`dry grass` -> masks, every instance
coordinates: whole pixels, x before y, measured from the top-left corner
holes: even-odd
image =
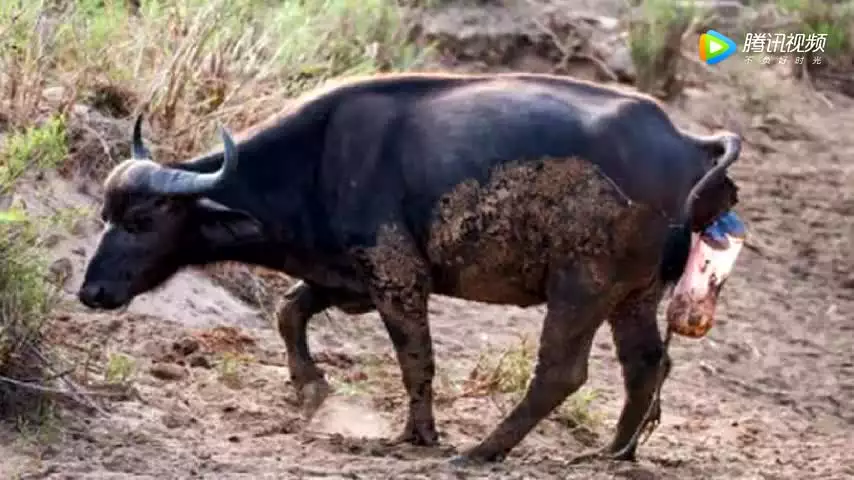
[[[327,79],[341,75],[405,69],[418,64],[423,52],[410,43],[402,12],[394,3],[383,0],[329,0],[313,2],[270,2],[262,0],[179,0],[175,2],[143,1],[137,14],[128,10],[128,2],[112,0],[82,0],[78,2],[22,2],[4,2],[0,10],[0,67],[1,100],[7,126],[20,129],[49,112],[68,113],[74,104],[83,103],[108,116],[127,119],[145,109],[157,158],[162,161],[182,159],[203,149],[212,136],[214,119],[239,130],[280,111],[287,99]],[[113,138],[105,138],[103,143],[109,145]]]
[[[673,98],[681,92],[683,87],[679,72],[683,39],[694,23],[700,11],[688,3],[678,5],[672,0],[644,0],[638,8],[638,14],[629,22],[628,37],[630,51],[636,70],[636,87],[640,90],[664,99]]]
[[[825,89],[833,89],[854,97],[854,40],[854,1],[848,0],[837,2],[830,2],[815,0],[777,0],[777,5],[783,13],[794,18],[792,26],[788,29],[788,33],[804,34],[808,37],[814,35],[824,36],[826,42],[821,52],[806,55],[807,60],[800,64],[792,63],[792,71],[795,76],[802,79],[809,84]],[[819,62],[813,61],[818,56]]]
[[[829,60],[841,60],[850,62],[854,53],[854,1],[829,2],[822,0],[777,0],[777,4],[783,12],[797,17],[797,33],[826,35],[826,45],[824,50]]]
[[[246,365],[254,362],[254,358],[248,355],[242,354],[238,354],[231,352],[224,352],[216,362],[219,381],[231,388],[238,389],[243,388],[243,381],[241,373]]]
[[[464,388],[464,396],[490,396],[497,401],[500,394],[514,403],[518,403],[527,388],[536,363],[537,347],[536,343],[526,336],[522,336],[517,344],[513,344],[498,352],[487,352],[482,354],[475,367],[471,372]],[[550,418],[571,429],[574,434],[580,434],[585,440],[596,433],[596,429],[601,422],[601,417],[591,406],[597,397],[599,392],[583,386],[563,402],[552,414]]]
[[[104,373],[104,381],[109,384],[124,386],[129,384],[132,380],[137,368],[135,360],[131,357],[121,353],[113,352],[108,357],[107,364]]]

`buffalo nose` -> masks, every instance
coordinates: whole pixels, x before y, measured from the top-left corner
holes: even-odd
[[[97,308],[103,306],[106,295],[106,291],[102,286],[89,284],[91,285],[85,285],[78,291],[78,300],[86,306],[92,308]]]

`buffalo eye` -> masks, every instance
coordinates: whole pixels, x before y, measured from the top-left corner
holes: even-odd
[[[141,215],[133,218],[124,224],[124,229],[130,233],[136,234],[137,233],[143,233],[151,230],[153,225],[153,219],[149,216],[145,216]]]
[[[160,210],[164,210],[168,209],[169,206],[169,202],[167,198],[161,197],[157,197],[153,199],[152,203],[152,207],[155,209]]]

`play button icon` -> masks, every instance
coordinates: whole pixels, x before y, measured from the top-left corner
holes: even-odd
[[[700,35],[699,42],[699,55],[701,60],[710,65],[716,64],[732,55],[736,51],[737,47],[734,41],[714,30],[709,30],[705,33]]]

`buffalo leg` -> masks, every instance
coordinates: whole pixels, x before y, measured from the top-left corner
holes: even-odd
[[[661,298],[661,289],[653,288],[630,295],[621,302],[614,311],[609,320],[619,360],[621,364],[626,394],[625,404],[620,416],[614,440],[608,448],[609,453],[614,454],[620,453],[618,458],[624,460],[634,460],[638,441],[631,442],[635,431],[643,427],[642,423],[647,411],[652,403],[653,413],[649,420],[657,424],[660,416],[660,408],[659,399],[654,397],[660,373],[668,374],[670,362],[661,339],[656,321],[656,311]],[[659,372],[659,368],[664,368],[665,372]],[[661,362],[663,356],[665,361]]]
[[[453,461],[454,463],[500,461],[514,447],[543,419],[587,381],[588,359],[593,339],[604,318],[601,307],[602,298],[597,296],[594,288],[589,282],[585,282],[576,274],[563,273],[557,275],[549,289],[548,309],[541,333],[537,364],[531,381],[524,397],[514,409],[486,439]]]
[[[435,367],[431,337],[427,320],[426,301],[422,313],[409,312],[406,316],[395,313],[380,313],[396,352],[402,375],[403,383],[409,397],[409,407],[405,426],[397,441],[431,447],[438,443],[438,434],[436,430],[433,409],[433,382]]]
[[[322,372],[311,357],[307,339],[307,326],[310,319],[316,314],[332,306],[342,305],[348,313],[365,313],[373,308],[372,302],[310,284],[299,280],[287,293],[277,313],[277,327],[286,347],[290,374],[297,393],[297,397],[307,416],[311,416],[323,402],[331,390]]]
[[[395,232],[380,238],[376,246],[361,250],[357,256],[367,278],[368,287],[375,305],[386,328],[397,355],[403,382],[409,398],[408,416],[404,429],[397,441],[431,447],[439,442],[433,411],[433,382],[435,367],[431,336],[428,321],[428,303],[430,287],[429,272],[425,262],[419,255],[408,237]]]

